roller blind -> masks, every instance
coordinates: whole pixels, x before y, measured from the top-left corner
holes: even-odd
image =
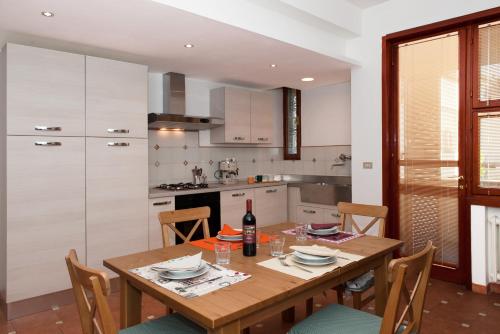
[[[485,24],[478,26],[478,55],[479,95],[479,100],[489,105],[491,101],[498,100],[500,103],[500,21]]]
[[[478,112],[479,129],[478,133],[479,141],[479,172],[480,188],[495,188],[500,189],[500,112]]]

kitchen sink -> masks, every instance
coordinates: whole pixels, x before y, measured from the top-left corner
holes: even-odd
[[[343,184],[330,184],[322,182],[317,183],[301,183],[300,186],[301,201],[307,203],[330,205],[336,206],[338,202],[351,202],[351,185]]]

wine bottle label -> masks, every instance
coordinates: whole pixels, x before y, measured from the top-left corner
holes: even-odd
[[[256,242],[256,227],[252,225],[245,225],[243,228],[243,242],[249,244],[257,243]]]

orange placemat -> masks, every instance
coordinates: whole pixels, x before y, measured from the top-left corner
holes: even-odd
[[[216,242],[221,242],[221,240],[219,240],[215,237],[211,237],[211,238],[196,240],[197,241],[192,241],[191,244],[198,247],[209,250],[214,250],[214,246]],[[231,250],[237,250],[242,248],[243,246],[243,242],[230,242],[231,244]],[[264,244],[269,242],[269,235],[262,233],[261,235],[260,244]]]

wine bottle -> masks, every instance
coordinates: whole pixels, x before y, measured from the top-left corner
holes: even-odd
[[[252,200],[247,198],[246,205],[246,213],[243,217],[243,227],[242,225],[243,233],[243,256],[256,256],[256,219],[252,212]]]

